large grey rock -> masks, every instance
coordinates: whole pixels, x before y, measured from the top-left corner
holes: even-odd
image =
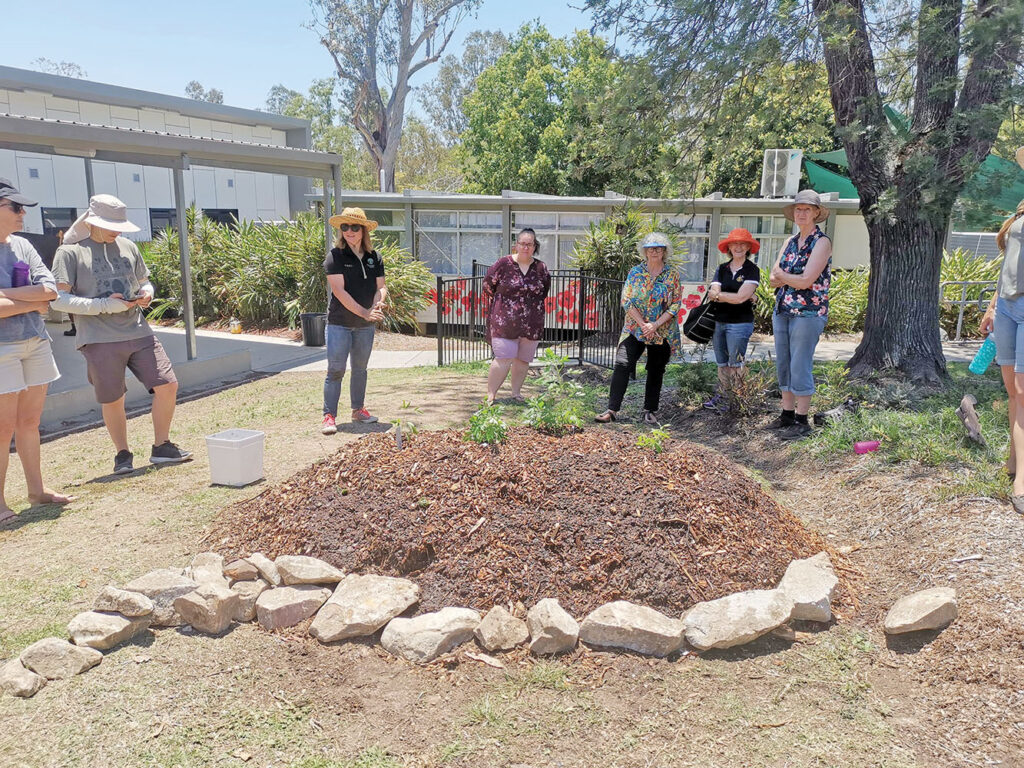
[[[522,620],[515,617],[506,609],[501,606],[494,606],[484,617],[474,632],[476,638],[483,648],[489,651],[509,650],[527,642],[530,636],[526,623]]]
[[[245,559],[237,559],[225,565],[223,571],[225,576],[235,582],[242,581],[252,581],[260,578],[260,572],[252,563]]]
[[[325,643],[372,634],[419,601],[420,587],[413,582],[405,579],[372,575],[361,575],[349,574],[343,578],[326,604],[321,608],[309,629],[310,635]]]
[[[19,659],[15,658],[0,667],[0,690],[17,697],[28,698],[34,695],[46,684],[46,678],[25,668]]]
[[[227,587],[213,582],[203,583],[194,591],[177,598],[174,602],[175,609],[185,622],[200,632],[213,635],[220,635],[228,629],[238,608],[239,595]]]
[[[472,639],[474,630],[480,622],[480,616],[476,611],[465,608],[448,607],[436,612],[424,614],[411,618],[394,618],[387,625],[381,637],[381,644],[388,652],[417,663],[426,663]]]
[[[315,613],[331,595],[331,589],[310,585],[300,585],[296,586],[284,586],[265,591],[257,598],[256,605],[257,616],[260,625],[267,629],[276,629],[294,626]]]
[[[239,599],[233,618],[236,622],[248,622],[254,620],[256,616],[256,604],[260,595],[269,588],[267,583],[261,579],[251,581],[241,581],[234,583],[231,587],[232,592],[238,595]]]
[[[228,582],[224,575],[224,560],[220,554],[213,552],[206,552],[195,555],[185,575],[199,584],[209,583],[228,588]]]
[[[154,611],[154,604],[146,595],[121,589],[108,585],[103,588],[94,601],[93,611],[112,612],[119,613],[127,617],[132,618],[149,615]]]
[[[345,575],[341,570],[320,559],[306,556],[300,556],[282,555],[274,561],[284,585],[313,584],[321,585],[326,584],[337,584]]]
[[[555,598],[544,598],[532,607],[527,614],[527,623],[531,639],[530,652],[539,655],[555,654],[573,650],[579,637],[579,625],[573,617],[564,610]]]
[[[589,614],[580,625],[579,640],[593,646],[628,649],[645,655],[664,657],[678,650],[683,642],[684,625],[682,621],[671,618],[653,609],[624,601],[615,601],[601,606]]]
[[[183,623],[173,606],[175,599],[198,588],[198,583],[176,571],[171,569],[157,569],[124,585],[124,590],[141,593],[151,599],[154,605],[152,626],[178,626]]]
[[[149,626],[150,620],[149,615],[135,618],[130,618],[118,613],[93,611],[77,614],[68,625],[68,630],[74,645],[85,646],[99,650],[107,650],[129,640],[142,630]]]
[[[831,609],[831,602],[838,584],[838,580],[827,552],[822,552],[810,558],[792,561],[789,565],[778,586],[794,603],[790,619],[823,622],[829,622],[832,616]]]
[[[39,640],[22,651],[19,658],[23,666],[48,680],[68,678],[81,673],[100,663],[103,657],[101,652],[92,648],[74,645],[64,639],[51,637]]]
[[[261,553],[254,553],[245,559],[256,567],[262,577],[272,586],[279,586],[283,583],[280,574],[274,562]]]
[[[945,627],[958,617],[958,608],[955,589],[940,587],[923,590],[902,598],[895,603],[889,611],[884,621],[884,631],[888,634],[897,634],[923,630],[939,629]]]
[[[727,648],[747,643],[788,622],[792,609],[792,600],[780,590],[750,590],[695,605],[683,616],[682,621],[686,625],[685,638],[695,649]]]

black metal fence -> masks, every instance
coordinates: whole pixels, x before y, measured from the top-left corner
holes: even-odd
[[[553,270],[551,274],[551,286],[545,302],[545,325],[540,348],[552,348],[559,354],[581,363],[586,362],[611,368],[624,317],[620,302],[622,282],[600,278],[575,270]],[[483,293],[483,273],[488,266],[473,263],[473,275],[466,277],[436,277],[438,366],[491,359],[490,345],[485,342],[487,315],[491,304]]]

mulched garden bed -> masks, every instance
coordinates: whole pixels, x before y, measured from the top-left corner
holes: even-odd
[[[397,451],[392,435],[373,435],[349,444],[333,455],[252,499],[228,507],[213,524],[206,543],[228,556],[302,554],[316,556],[348,571],[412,577],[422,588],[422,611],[460,605],[480,609],[520,601],[528,607],[543,597],[557,597],[565,608],[579,617],[606,602],[622,598],[675,615],[692,604],[750,588],[773,588],[791,560],[826,550],[824,542],[778,505],[741,468],[714,451],[685,441],[668,440],[661,455],[637,446],[634,435],[594,429],[558,438],[522,428],[511,430],[505,444],[493,447],[467,442],[460,431],[420,432]]]

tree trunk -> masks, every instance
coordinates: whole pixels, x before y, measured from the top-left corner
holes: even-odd
[[[891,368],[899,369],[914,381],[920,383],[937,383],[947,373],[939,332],[939,278],[946,227],[939,227],[925,216],[904,215],[894,221],[881,217],[866,217],[870,251],[869,296],[863,338],[849,364],[853,377],[864,377],[876,371]]]

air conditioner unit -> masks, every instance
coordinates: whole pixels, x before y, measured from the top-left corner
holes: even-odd
[[[771,198],[795,196],[799,188],[802,160],[802,150],[788,149],[765,150],[764,155],[761,185],[761,196]]]

